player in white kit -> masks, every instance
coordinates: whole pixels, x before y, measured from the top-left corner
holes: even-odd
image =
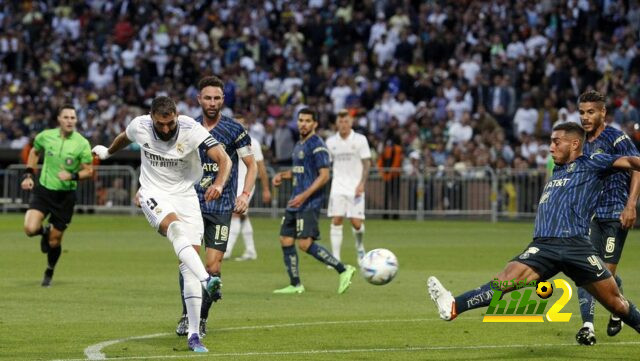
[[[356,132],[352,129],[353,119],[347,110],[339,110],[336,122],[338,133],[328,138],[326,144],[332,159],[332,179],[328,210],[328,216],[332,218],[330,233],[332,252],[336,258],[340,259],[340,252],[343,236],[342,226],[344,217],[350,218],[352,226],[352,231],[356,240],[356,248],[359,260],[364,256],[365,251],[363,243],[365,211],[365,185],[369,174],[371,153],[368,142],[365,136]]]
[[[190,117],[177,114],[175,102],[170,97],[160,96],[152,101],[150,114],[134,118],[124,131],[116,137],[109,148],[97,144],[91,151],[101,159],[105,159],[134,142],[140,145],[141,159],[140,188],[138,194],[141,207],[150,225],[161,234],[170,240],[181,263],[180,268],[185,284],[184,296],[190,321],[188,345],[191,350],[197,352],[208,352],[207,348],[201,343],[198,332],[203,286],[208,293],[216,292],[221,285],[220,277],[211,277],[206,270],[198,254],[193,246],[199,246],[203,235],[203,222],[194,184],[201,180],[202,170],[198,148],[207,149],[207,155],[219,165],[219,176],[206,192],[205,197],[207,201],[219,198],[230,172],[231,160],[217,141],[198,123]]]
[[[227,249],[224,257],[227,259],[231,257],[232,251],[239,235],[242,234],[245,247],[245,251],[241,256],[236,258],[237,261],[256,260],[257,256],[253,235],[253,228],[247,212],[243,214],[233,214],[230,227],[229,238],[227,245]],[[266,169],[260,143],[255,138],[251,138],[251,149],[258,168],[258,176],[260,177],[262,190],[262,200],[264,204],[268,204],[271,200],[271,194],[269,186],[269,178]],[[244,190],[244,181],[247,168],[243,163],[239,163],[238,172],[238,195]],[[246,118],[239,116],[235,119],[246,128]],[[251,191],[248,202],[249,202],[254,193],[255,187]]]

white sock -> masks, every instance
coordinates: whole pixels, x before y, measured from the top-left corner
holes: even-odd
[[[227,243],[227,248],[225,254],[225,258],[229,258],[236,243],[239,235],[240,234],[241,222],[240,218],[236,217],[232,217],[230,225],[228,242]]]
[[[249,218],[246,218],[242,221],[241,230],[245,247],[244,255],[252,257],[257,257],[253,235],[253,228]]]
[[[201,311],[202,297],[202,288],[197,278],[184,263],[180,263],[180,271],[184,280],[184,295],[183,295],[187,310],[187,316],[189,321],[188,336],[189,337],[193,334],[199,332],[199,323]]]
[[[340,260],[340,254],[341,246],[343,238],[343,225],[338,225],[330,224],[330,238],[332,249],[332,253],[336,259]]]
[[[594,331],[594,326],[592,322],[584,322],[583,325],[583,327],[587,327],[591,330]]]
[[[193,238],[192,232],[189,231],[189,226],[183,222],[179,221],[174,221],[169,226],[167,232],[167,237],[172,243],[175,252],[181,262],[185,264],[188,269],[194,274],[201,283],[205,286],[209,275],[202,263],[201,259],[189,240],[190,234]]]
[[[354,236],[355,240],[355,244],[357,252],[358,258],[359,260],[363,258],[366,253],[363,243],[363,238],[365,230],[365,226],[362,222],[360,229],[356,230],[353,226],[352,228],[352,232]]]

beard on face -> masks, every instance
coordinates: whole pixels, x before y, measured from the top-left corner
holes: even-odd
[[[163,141],[168,141],[176,134],[178,127],[176,126],[175,128],[166,133],[161,132],[156,129],[156,132],[159,138]]]

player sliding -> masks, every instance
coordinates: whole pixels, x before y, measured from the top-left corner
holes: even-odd
[[[344,265],[323,247],[315,242],[319,238],[318,219],[323,200],[323,187],[329,179],[329,156],[326,146],[320,137],[314,133],[318,123],[314,112],[306,107],[299,111],[297,124],[300,134],[300,140],[295,146],[293,152],[293,169],[275,175],[272,182],[274,186],[278,187],[284,179],[293,179],[293,191],[281,223],[280,238],[286,269],[290,279],[290,284],[283,288],[272,291],[279,294],[288,294],[303,293],[305,289],[300,280],[298,264],[298,257],[295,247],[296,239],[300,248],[320,261],[334,268],[339,274],[339,284],[338,293],[342,294],[348,289],[355,271],[354,266]]]
[[[614,279],[598,255],[589,238],[589,223],[595,209],[605,179],[615,168],[640,170],[640,157],[603,154],[583,155],[582,151],[585,140],[585,131],[580,125],[568,122],[553,127],[550,149],[555,165],[552,176],[546,186],[540,199],[535,223],[533,240],[521,255],[513,258],[497,276],[499,281],[518,280],[547,280],[562,271],[578,285],[590,293],[611,312],[620,318],[631,327],[640,333],[640,313],[635,305],[622,296]],[[436,305],[442,319],[451,321],[460,313],[489,305],[494,292],[488,283],[454,298],[435,276],[427,280],[429,294]]]
[[[153,99],[150,115],[145,115],[134,118],[124,131],[116,137],[109,148],[100,145],[93,147],[93,152],[101,159],[105,159],[134,142],[140,144],[141,164],[139,199],[143,211],[151,226],[170,240],[181,263],[180,270],[184,280],[184,295],[189,320],[188,345],[191,350],[197,352],[209,352],[201,342],[198,333],[198,327],[202,298],[202,286],[210,295],[220,288],[220,278],[209,275],[194,247],[199,246],[203,233],[203,222],[194,184],[200,181],[202,173],[198,149],[206,149],[206,155],[219,165],[217,178],[205,193],[205,199],[209,201],[219,198],[231,170],[231,161],[225,151],[206,129],[191,118],[183,115],[178,115],[174,101],[168,97],[161,96]]]

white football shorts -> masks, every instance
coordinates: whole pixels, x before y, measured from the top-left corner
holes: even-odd
[[[343,195],[331,195],[329,199],[328,209],[327,213],[329,217],[344,217],[358,219],[365,219],[365,195],[363,194],[358,197],[354,197]]]
[[[190,238],[192,245],[201,245],[201,242],[204,230],[204,226],[198,198],[195,193],[190,194],[174,195],[163,194],[160,192],[150,190],[140,189],[138,193],[141,207],[150,225],[157,231],[162,220],[171,213],[175,213],[179,220],[189,225],[192,235]]]

